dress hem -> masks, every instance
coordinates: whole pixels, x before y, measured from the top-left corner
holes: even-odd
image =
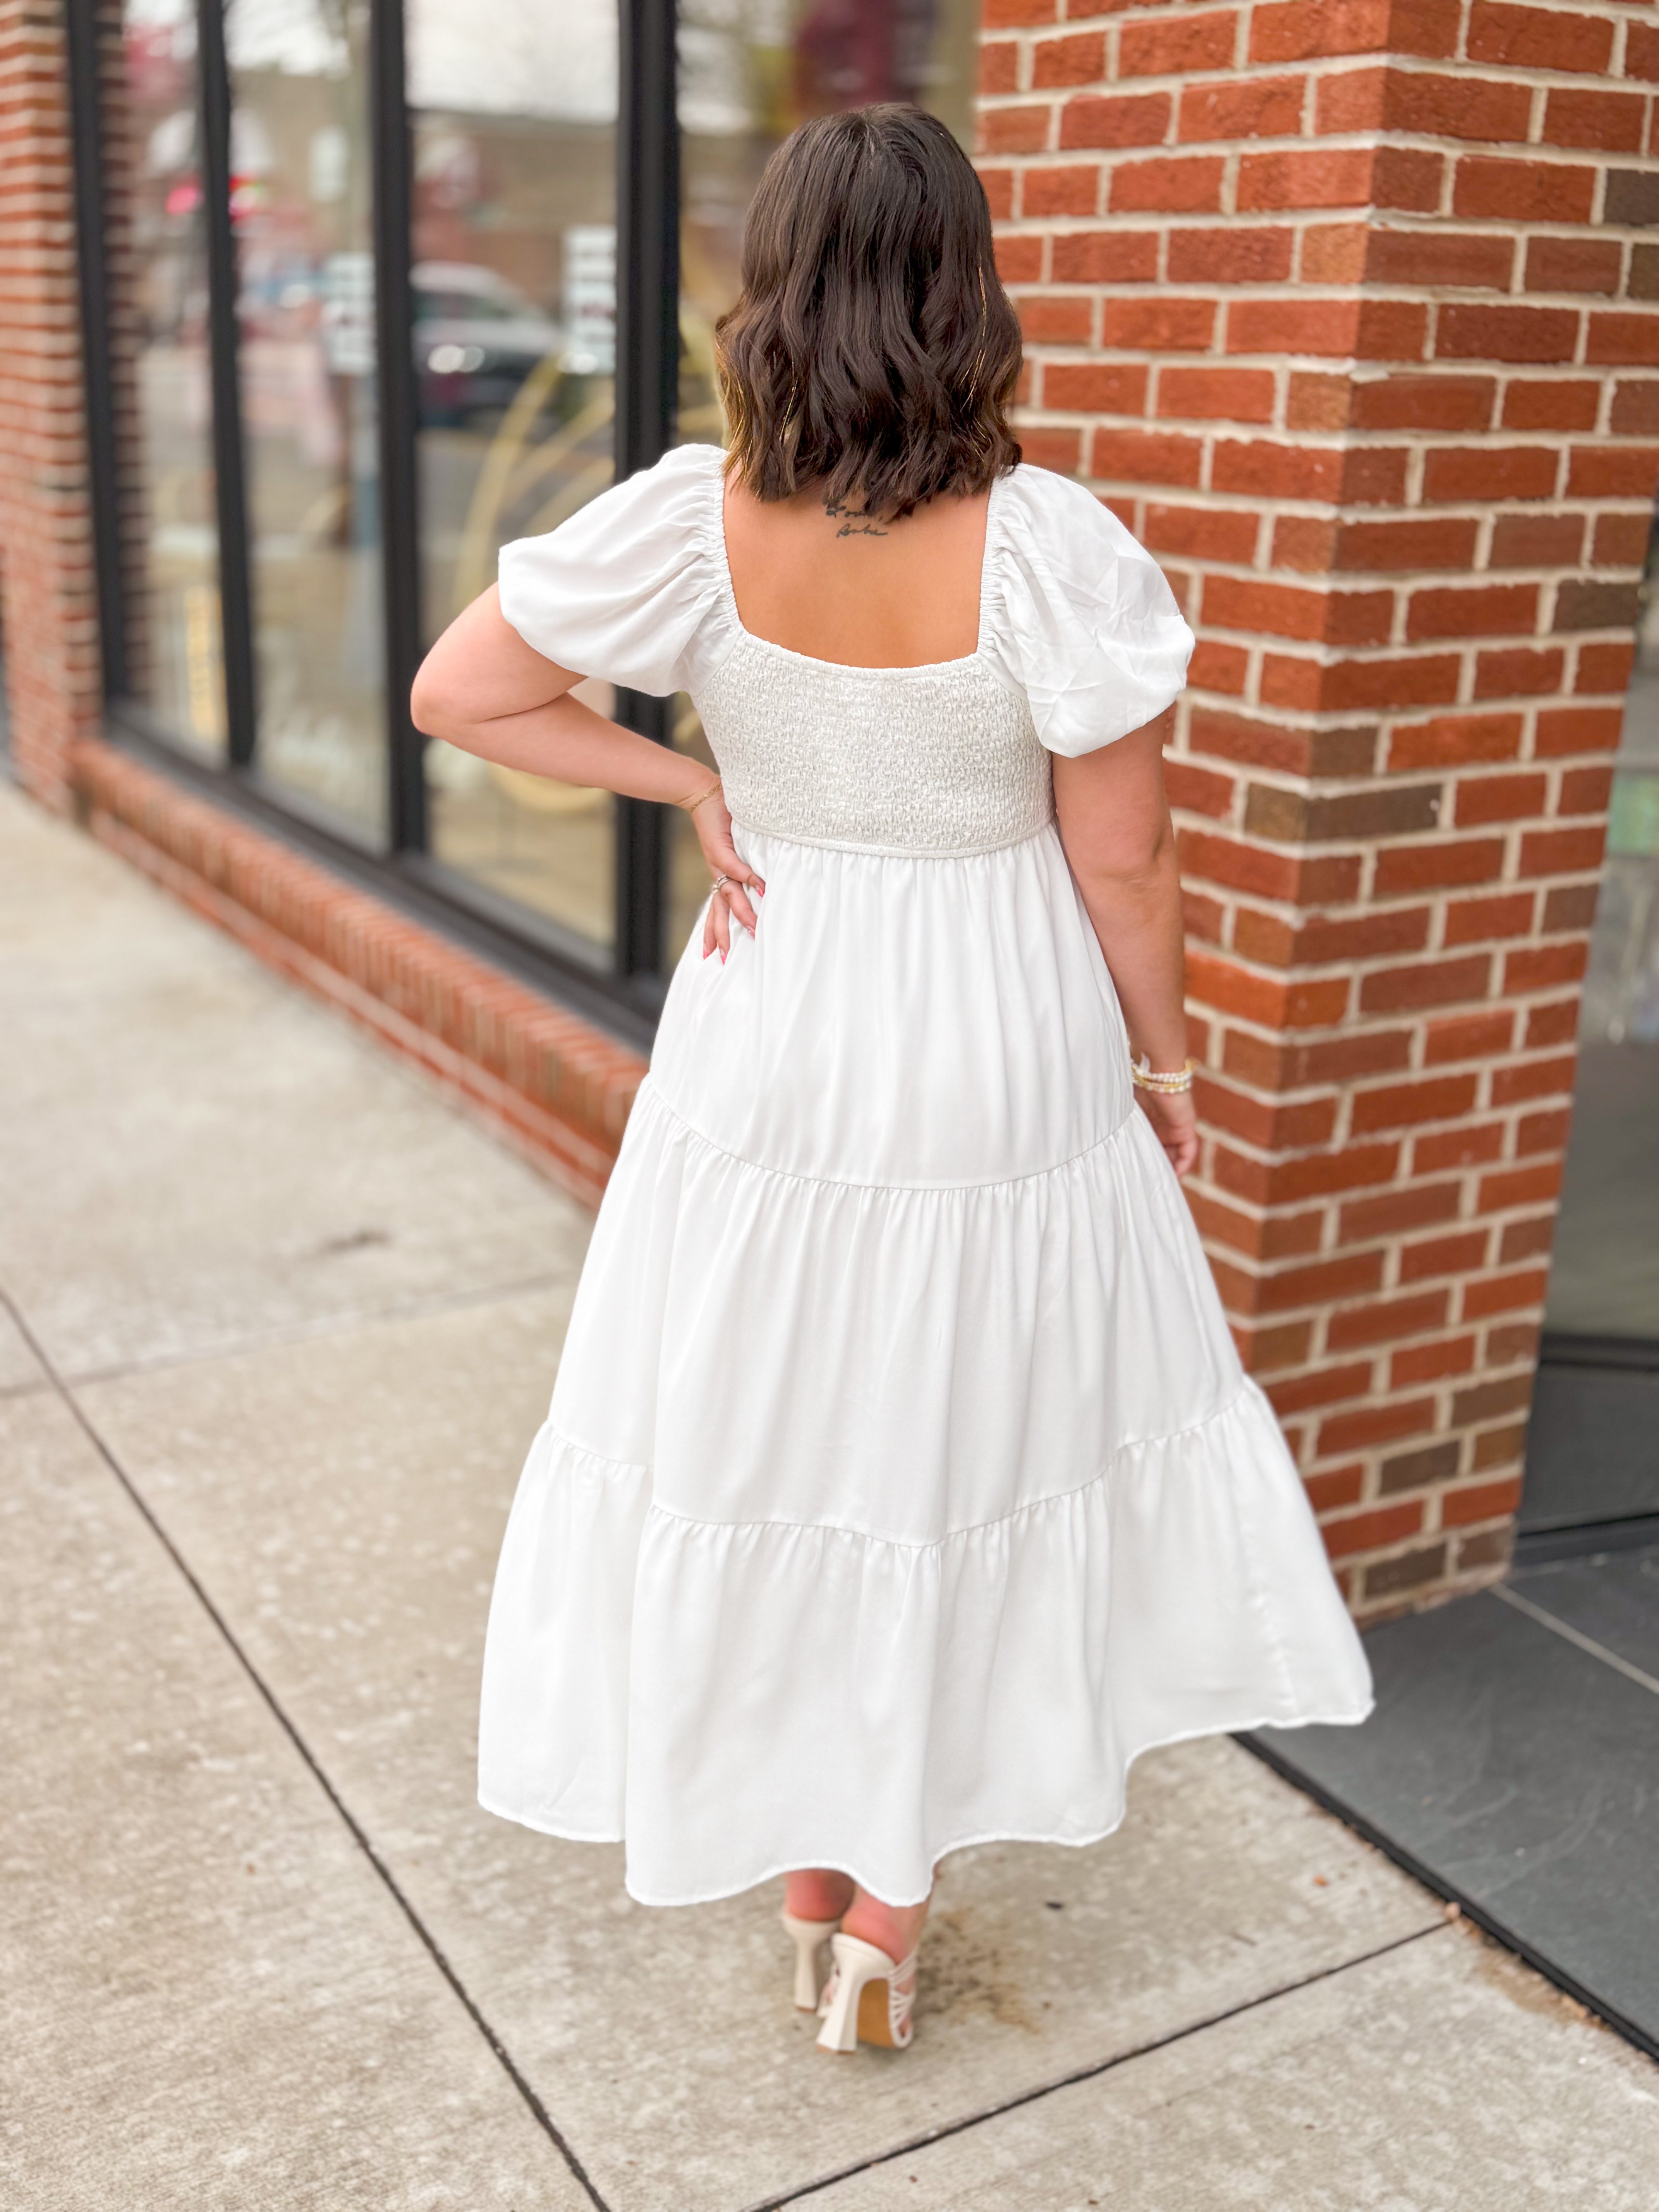
[[[1121,1781],[1125,1789],[1137,1761],[1153,1751],[1222,1735],[1232,1735],[1265,1728],[1361,1725],[1375,1710],[1374,1697],[1359,1707],[1330,1713],[1304,1713],[1289,1718],[1273,1713],[1162,1735],[1137,1747],[1124,1762]],[[805,1856],[768,1866],[727,1886],[681,1896],[649,1895],[637,1889],[624,1872],[623,1887],[632,1901],[652,1909],[685,1908],[722,1902],[787,1874],[809,1867],[842,1873],[876,1896],[854,1867],[828,1858]],[[955,1852],[998,1844],[1025,1844],[1082,1850],[1107,1840],[1121,1828],[1127,1814],[1127,1802],[1109,1825],[1082,1837],[999,1829],[955,1838],[933,1852],[933,1867]],[[626,1834],[619,1831],[593,1831],[560,1826],[494,1802],[480,1790],[477,1801],[483,1810],[554,1839],[578,1843],[626,1844]],[[933,1885],[915,1896],[879,1899],[893,1909],[906,1909],[926,1902],[933,1893]]]

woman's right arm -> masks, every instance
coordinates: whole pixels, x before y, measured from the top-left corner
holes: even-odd
[[[1178,1071],[1187,1058],[1183,992],[1183,936],[1178,866],[1163,775],[1162,748],[1172,720],[1169,712],[1114,743],[1074,757],[1055,756],[1053,765],[1057,823],[1064,849],[1111,975],[1134,1053],[1145,1054],[1155,1071]],[[1177,1173],[1186,1173],[1197,1160],[1199,1144],[1192,1094],[1136,1091]]]
[[[706,765],[608,720],[570,694],[582,678],[537,653],[504,617],[494,585],[465,609],[434,645],[417,672],[410,696],[410,714],[417,730],[502,766],[556,781],[665,803],[683,804],[711,783]],[[730,949],[727,911],[751,932],[757,917],[746,886],[762,894],[765,887],[733,848],[724,796],[719,793],[694,809],[690,817],[712,872],[729,880],[712,903],[705,932],[705,951]]]

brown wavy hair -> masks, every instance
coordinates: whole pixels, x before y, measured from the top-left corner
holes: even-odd
[[[761,178],[744,227],[739,299],[715,325],[716,378],[731,432],[726,469],[763,501],[820,484],[827,500],[893,520],[940,494],[981,491],[1021,458],[1006,422],[1022,360],[1019,325],[994,268],[989,210],[981,185],[962,148],[938,118],[909,106],[884,105],[812,118],[775,149]]]

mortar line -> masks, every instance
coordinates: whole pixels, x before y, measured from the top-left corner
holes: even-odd
[[[1490,1593],[1540,1625],[1655,1694],[1659,1694],[1659,1680],[1508,1586],[1499,1583],[1490,1586]]]
[[[1316,1970],[1164,2033],[1153,2037],[956,2119],[949,2121],[781,2193],[769,2196],[742,2209],[744,2212],[775,2212],[876,2168],[924,2151],[936,2144],[1087,2081],[1097,2079],[1137,2058],[1164,2050],[1267,2004],[1445,1931],[1448,1923],[1440,1920],[1346,1960]]]
[[[552,2143],[597,2212],[611,2212],[574,2150],[499,2034],[471,1995],[443,1950],[270,1686],[125,1468],[58,1373],[9,1293],[0,1285],[0,1301],[41,1366],[48,1382],[161,1547],[416,1935],[532,2114]]]

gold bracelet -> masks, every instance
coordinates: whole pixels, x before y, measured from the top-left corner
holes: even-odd
[[[1162,1072],[1152,1070],[1147,1054],[1143,1054],[1131,1063],[1132,1080],[1135,1087],[1162,1095],[1178,1095],[1193,1089],[1194,1063],[1189,1057],[1180,1071]]]
[[[708,786],[693,798],[678,799],[672,802],[676,805],[690,813],[711,798],[720,793],[722,787],[721,780],[718,775]]]

